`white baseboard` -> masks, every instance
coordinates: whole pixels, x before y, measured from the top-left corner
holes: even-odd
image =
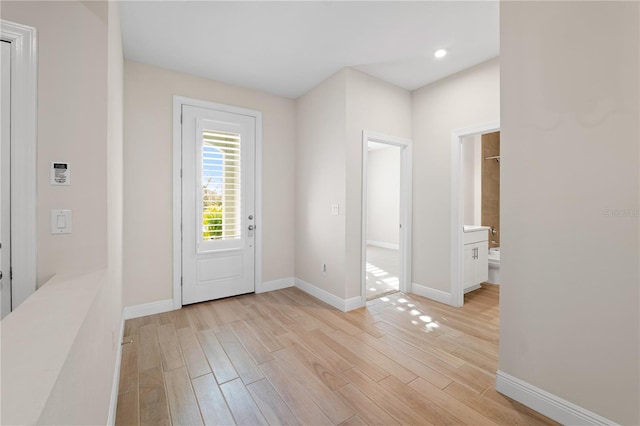
[[[294,286],[295,278],[293,277],[286,278],[264,282],[260,285],[256,287],[255,293],[262,293],[286,288]]]
[[[377,246],[378,247],[396,250],[399,250],[399,244],[390,243],[371,240],[367,240],[367,245]]]
[[[418,295],[431,299],[444,304],[451,305],[452,300],[451,293],[428,287],[416,283],[412,283],[411,288],[411,292]]]
[[[343,312],[358,308],[363,306],[361,297],[356,297],[345,300],[326,291],[316,286],[298,278],[295,278],[295,286],[305,292]]]
[[[363,307],[365,304],[362,297],[360,296],[355,296],[357,297],[350,298],[345,300],[345,307],[344,312],[346,312]]]
[[[160,313],[167,312],[174,310],[173,303],[173,299],[168,299],[155,302],[144,304],[126,307],[124,309],[124,319],[131,319]]]
[[[123,310],[121,321],[119,336],[119,338],[116,343],[117,345],[117,350],[116,361],[112,385],[111,397],[108,416],[107,425],[111,426],[115,425],[119,385],[120,374],[122,355],[122,345],[125,320]]]
[[[496,374],[496,390],[501,393],[529,407],[562,424],[569,425],[616,425],[616,423],[561,398],[535,386],[521,380],[502,371],[498,370]]]

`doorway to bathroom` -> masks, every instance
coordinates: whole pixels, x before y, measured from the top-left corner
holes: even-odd
[[[499,123],[493,123],[482,126],[458,130],[452,133],[452,188],[451,269],[452,282],[451,293],[453,306],[460,306],[464,304],[465,294],[472,295],[475,290],[486,284],[499,284],[500,243],[500,130]]]
[[[362,243],[363,262],[362,269],[362,292],[363,302],[399,291],[408,291],[410,279],[410,250],[411,156],[411,145],[410,140],[367,132],[363,132],[363,144]]]

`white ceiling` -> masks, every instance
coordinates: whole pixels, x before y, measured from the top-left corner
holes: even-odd
[[[292,98],[297,98],[342,68],[353,67],[408,90],[412,90],[499,55],[499,1],[353,1],[315,2],[311,1],[272,2],[218,1],[125,1],[120,4],[125,58],[131,60]],[[435,59],[432,52],[444,47],[450,52],[444,59]]]

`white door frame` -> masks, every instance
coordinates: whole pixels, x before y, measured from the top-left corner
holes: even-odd
[[[371,141],[401,148],[400,183],[400,235],[399,242],[401,261],[399,283],[399,291],[408,292],[411,288],[411,264],[412,253],[411,249],[412,227],[412,140],[368,131],[363,131],[362,138],[362,227],[361,258],[361,292],[362,306],[366,305],[366,263],[367,241],[367,208],[368,172],[368,142]]]
[[[12,92],[11,105],[11,259],[12,310],[23,302],[36,290],[37,270],[36,211],[36,146],[37,124],[37,33],[35,28],[4,20],[0,21],[0,38],[11,43],[12,69],[11,88]]]
[[[462,151],[461,147],[463,138],[470,136],[494,132],[500,130],[500,121],[495,121],[476,126],[453,130],[451,140],[451,250],[450,254],[451,258],[451,306],[458,307],[462,307],[464,302],[463,269],[463,249],[464,203],[463,182]]]
[[[255,151],[255,260],[254,288],[256,293],[262,291],[262,148],[262,112],[208,101],[179,96],[173,96],[173,103],[173,309],[180,309],[182,305],[182,291],[181,287],[182,273],[182,182],[181,174],[182,162],[182,131],[181,116],[182,106],[186,105],[244,115],[254,117],[256,126]]]

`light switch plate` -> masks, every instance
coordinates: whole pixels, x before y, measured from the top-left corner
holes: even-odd
[[[70,210],[51,209],[51,234],[68,234],[72,233],[72,214]]]
[[[340,212],[339,205],[340,204],[333,204],[332,207],[331,214],[334,215],[339,215],[339,210]]]

